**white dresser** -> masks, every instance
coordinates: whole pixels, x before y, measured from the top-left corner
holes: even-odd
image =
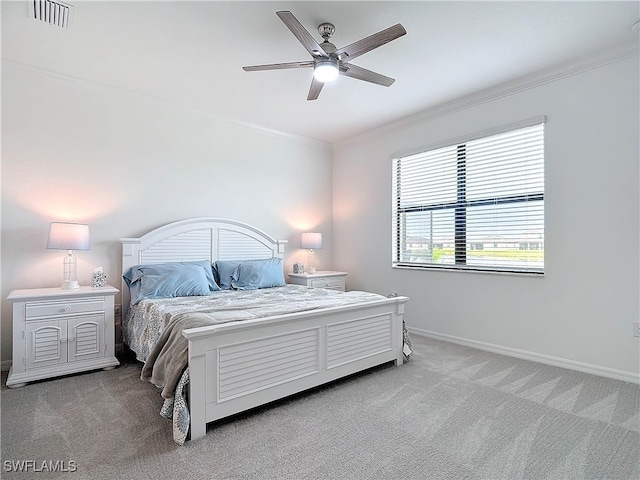
[[[316,288],[323,288],[341,291],[345,291],[345,279],[348,273],[337,271],[318,271],[313,274],[301,273],[303,274],[289,273],[288,275],[290,284],[303,285]]]
[[[95,288],[88,286],[73,290],[63,290],[59,288],[13,290],[7,298],[13,302],[13,349],[12,366],[7,379],[7,387],[20,387],[31,381],[95,369],[109,369],[119,365],[114,349],[114,299],[119,290],[108,285],[101,288]]]

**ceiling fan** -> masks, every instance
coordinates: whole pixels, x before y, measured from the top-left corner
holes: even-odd
[[[336,30],[332,23],[322,23],[317,30],[324,40],[320,45],[290,11],[277,11],[278,16],[311,55],[313,59],[308,61],[249,66],[242,67],[246,71],[275,70],[313,67],[314,73],[307,100],[313,100],[317,99],[325,83],[333,80],[341,75],[389,87],[395,80],[391,78],[352,64],[350,61],[407,33],[400,23],[339,49],[328,41]]]

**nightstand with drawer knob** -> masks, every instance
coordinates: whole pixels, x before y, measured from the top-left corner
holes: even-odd
[[[114,302],[118,289],[109,285],[100,288],[82,287],[72,290],[63,290],[59,288],[50,288],[13,290],[7,298],[13,302],[13,347],[12,366],[6,382],[8,387],[20,387],[31,381],[95,369],[109,369],[119,365],[114,353]]]
[[[322,288],[340,291],[345,291],[345,279],[347,275],[347,272],[331,271],[318,271],[313,274],[302,273],[302,274],[289,273],[289,283],[317,288]]]

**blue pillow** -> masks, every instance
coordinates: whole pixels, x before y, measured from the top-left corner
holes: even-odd
[[[241,261],[223,261],[219,260],[213,263],[213,269],[215,273],[218,283],[218,284],[222,290],[228,290],[232,288],[231,283],[233,274]]]
[[[131,304],[135,305],[141,300],[147,298],[158,298],[199,295],[208,295],[210,292],[220,290],[214,279],[211,265],[208,260],[192,262],[178,262],[150,265],[138,265],[130,268],[123,276],[130,290]]]
[[[233,274],[231,284],[233,288],[240,290],[251,290],[255,289],[276,287],[285,285],[282,262],[282,258],[271,258],[269,259],[252,261],[239,263]]]
[[[204,270],[198,266],[194,265],[185,265],[171,269],[157,269],[152,266],[145,267],[144,274],[140,280],[140,289],[138,295],[139,300],[145,299],[189,296],[208,295],[210,292],[209,285]]]

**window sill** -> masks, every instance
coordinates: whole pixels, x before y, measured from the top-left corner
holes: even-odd
[[[405,270],[432,271],[452,273],[486,274],[493,275],[505,275],[510,276],[531,277],[540,278],[544,277],[544,272],[504,271],[491,270],[468,268],[444,267],[418,266],[400,265],[392,265],[392,269]]]

